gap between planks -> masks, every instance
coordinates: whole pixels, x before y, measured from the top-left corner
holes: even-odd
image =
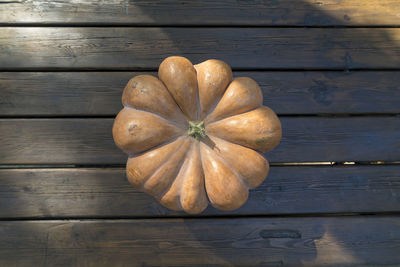
[[[101,220],[104,222],[110,221],[111,222],[135,221],[152,219],[165,221],[178,219],[191,220],[196,220],[200,219],[205,220],[213,219],[224,220],[228,220],[244,218],[317,218],[354,217],[372,217],[376,218],[395,217],[400,217],[400,212],[360,212],[356,213],[352,212],[346,213],[318,213],[284,214],[239,214],[217,215],[188,215],[184,216],[174,215],[152,216],[85,216],[63,217],[48,217],[44,216],[36,217],[16,217],[0,218],[0,222],[27,221],[34,221],[38,222],[42,221],[46,222],[55,221],[53,222],[61,221],[76,222],[87,221],[97,221]]]
[[[340,162],[333,162],[330,161],[326,162],[279,162],[275,163],[270,161],[270,166],[276,167],[305,166],[311,166],[316,167],[321,166],[344,167],[358,166],[385,165],[400,165],[400,161],[368,161],[356,162],[352,161]],[[0,169],[54,169],[87,168],[96,168],[100,169],[107,168],[125,168],[126,164],[0,164]]]
[[[124,67],[115,67],[111,68],[99,67],[92,68],[92,67],[38,67],[12,68],[5,68],[0,66],[0,72],[67,72],[76,72],[78,73],[83,72],[157,72],[159,68]],[[238,72],[342,72],[346,73],[355,72],[371,72],[378,71],[383,72],[400,71],[400,68],[385,67],[381,68],[367,67],[363,68],[357,67],[347,67],[349,68],[337,67],[323,68],[319,67],[295,68],[256,68],[249,67],[245,68],[237,68],[233,67],[231,71]]]
[[[116,117],[117,113],[112,115],[106,114],[86,115],[76,114],[50,115],[7,115],[0,115],[0,119],[113,119]],[[339,118],[362,117],[393,117],[400,116],[400,113],[378,113],[374,112],[372,113],[336,113],[334,114],[330,113],[308,114],[286,114],[288,113],[283,114],[277,113],[278,117],[328,117]]]
[[[292,29],[301,28],[320,28],[324,29],[329,28],[339,29],[352,28],[358,29],[369,28],[400,28],[400,24],[378,25],[308,25],[290,25],[278,24],[274,25],[258,24],[250,24],[244,25],[239,23],[237,24],[231,21],[229,25],[225,24],[213,24],[207,25],[192,23],[187,23],[184,25],[180,24],[166,23],[159,24],[151,23],[98,23],[94,22],[78,23],[34,23],[24,22],[4,23],[0,23],[0,27],[50,27],[71,28],[75,27],[86,28],[94,28],[92,27],[107,28],[115,27],[122,28],[152,28],[156,27],[181,28],[294,28]]]

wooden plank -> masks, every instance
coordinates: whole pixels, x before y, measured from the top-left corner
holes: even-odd
[[[0,221],[0,265],[5,266],[169,266],[324,266],[347,266],[351,265],[362,266],[400,266],[400,243],[400,217],[382,217],[364,216],[362,217],[320,217],[298,218],[258,218],[224,219],[173,219],[105,221],[101,220],[81,221]]]
[[[111,169],[4,169],[0,171],[0,218],[58,218],[62,217],[71,218],[121,217],[160,216],[189,216],[185,213],[170,211],[159,204],[151,197],[134,189],[125,178],[125,170],[121,168]],[[324,167],[272,167],[266,181],[259,187],[250,191],[249,199],[245,205],[236,211],[226,212],[219,211],[209,206],[202,215],[260,215],[283,214],[324,213],[400,212],[399,198],[400,192],[399,176],[400,170],[400,165],[387,166],[379,165],[378,166]]]
[[[376,29],[366,28],[329,29],[307,28],[298,29],[288,28],[139,28],[124,27],[120,28],[78,27],[3,27],[0,42],[0,65],[3,70],[42,69],[56,68],[81,69],[156,69],[165,57],[173,55],[186,56],[196,64],[212,57],[224,60],[235,69],[305,69],[330,68],[341,69],[364,68],[400,68],[400,28],[380,28]]]
[[[281,117],[283,132],[281,144],[271,152],[267,153],[267,158],[272,162],[304,162],[327,161],[398,161],[400,157],[400,116],[391,117],[352,117],[348,118],[332,117]],[[83,119],[0,119],[0,164],[125,164],[127,157],[114,144],[111,131],[114,119]]]
[[[398,82],[399,72],[395,71],[319,72],[243,72],[239,71],[234,73],[234,77],[246,76],[251,77],[257,81],[263,90],[264,104],[270,107],[279,114],[309,114],[328,113],[332,114],[361,113],[400,113],[400,86]],[[0,116],[55,116],[59,115],[74,116],[97,115],[116,115],[121,108],[121,97],[123,89],[130,78],[142,74],[158,75],[153,72],[14,72],[0,72],[1,89]]]
[[[67,25],[81,23],[95,25],[103,24],[152,25],[258,25],[278,26],[276,25],[300,26],[373,25],[399,25],[398,11],[400,7],[399,1],[394,0],[348,0],[344,1],[334,0],[317,1],[311,0],[294,1],[288,0],[271,1],[267,0],[259,1],[235,1],[231,0],[217,1],[159,1],[137,0],[133,2],[128,0],[118,1],[106,1],[100,2],[95,0],[73,1],[25,0],[27,1],[0,1],[0,23],[12,24],[31,23],[49,24],[54,23]]]

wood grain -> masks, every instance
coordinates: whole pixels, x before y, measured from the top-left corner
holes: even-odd
[[[400,157],[400,116],[391,117],[351,117],[347,118],[323,117],[281,117],[283,132],[281,144],[271,152],[265,154],[271,162],[304,162],[327,161],[398,161]],[[113,119],[0,119],[0,164],[125,164],[127,156],[117,148],[113,141],[111,131]]]
[[[396,217],[364,217],[330,217],[284,218],[203,219],[173,219],[97,221],[36,221],[0,222],[0,264],[4,266],[165,266],[308,266],[345,266],[349,265],[398,266],[400,262],[399,248],[400,244],[400,219]]]
[[[163,207],[151,197],[134,189],[127,181],[124,168],[104,169],[91,168],[87,169],[80,168],[76,169],[4,169],[0,171],[0,218],[58,218],[135,217],[190,216],[186,213],[171,211]],[[400,184],[398,180],[400,166],[380,166],[334,167],[272,167],[266,181],[259,187],[250,191],[249,199],[245,205],[238,210],[227,212],[223,212],[210,207],[201,216],[224,215],[259,215],[321,213],[399,212]]]
[[[321,266],[400,266],[400,216],[325,216],[329,213],[399,214],[400,204],[399,165],[332,166],[273,166],[266,182],[251,192],[249,201],[240,209],[232,212],[221,212],[209,207],[199,219],[163,208],[149,196],[137,191],[127,182],[123,166],[127,157],[114,145],[111,132],[112,118],[121,108],[121,92],[128,79],[142,71],[155,71],[162,60],[169,55],[183,55],[196,64],[210,58],[222,59],[232,66],[237,76],[250,76],[259,82],[264,92],[264,103],[282,115],[283,137],[281,145],[267,156],[271,162],[360,161],[400,161],[400,90],[398,82],[400,63],[400,2],[396,0],[328,0],[192,1],[126,0],[98,1],[0,0],[0,72],[0,85],[0,179],[0,266]],[[20,164],[43,164],[41,168],[12,169]],[[53,164],[68,164],[72,168],[45,168]],[[364,114],[354,118],[347,114]],[[161,218],[167,216],[182,218]]]
[[[129,25],[240,25],[275,26],[285,25],[290,26],[325,26],[348,25],[355,26],[372,25],[376,26],[393,25],[399,25],[398,11],[400,7],[399,1],[394,0],[371,0],[367,1],[357,0],[348,0],[344,1],[334,0],[317,1],[309,0],[294,1],[288,0],[273,1],[269,0],[255,1],[235,1],[231,0],[217,1],[161,1],[135,0],[134,2],[126,0],[105,1],[101,2],[95,0],[85,1],[80,0],[74,1],[24,0],[26,1],[0,1],[0,23],[13,24],[32,23],[49,24],[54,23],[66,25],[71,24],[112,25],[120,24]]]
[[[124,70],[156,69],[163,59],[172,55],[179,55],[187,57],[195,64],[211,58],[224,60],[235,69],[312,69],[395,68],[400,68],[400,28],[350,28],[346,29],[292,28],[158,28],[104,27],[5,27],[2,28],[0,64],[2,70],[91,69]]]
[[[400,113],[400,86],[397,80],[400,74],[396,71],[318,72],[319,71],[297,72],[244,72],[238,71],[234,73],[234,77],[251,77],[259,83],[263,91],[265,105],[270,107],[279,114],[314,114],[327,113],[331,114],[388,113]],[[139,74],[151,74],[157,76],[155,72],[0,72],[0,116],[75,116],[116,115],[122,107],[121,102],[122,91],[129,79]]]

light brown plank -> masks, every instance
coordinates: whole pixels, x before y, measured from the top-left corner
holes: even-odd
[[[368,28],[330,29],[306,28],[299,29],[287,28],[135,28],[125,27],[121,28],[75,27],[4,27],[0,40],[0,66],[3,70],[52,69],[130,69],[134,70],[147,69],[156,69],[163,59],[172,55],[186,56],[196,64],[210,58],[222,59],[236,69],[310,69],[395,68],[400,68],[400,28],[384,28],[374,29]]]
[[[151,197],[134,189],[125,178],[125,172],[124,168],[110,169],[72,169],[4,169],[0,171],[0,218],[58,218],[62,217],[74,218],[162,216],[188,216],[188,214],[170,211],[160,205]],[[250,191],[249,199],[245,205],[236,211],[226,212],[216,210],[210,206],[202,215],[260,215],[283,214],[324,213],[400,212],[399,198],[400,192],[400,185],[398,181],[400,170],[400,166],[380,166],[334,167],[272,167],[268,177],[261,186]]]
[[[34,0],[18,1],[0,1],[0,23],[16,24],[29,23],[49,24],[54,23],[67,25],[72,24],[91,24],[162,25],[260,25],[274,26],[278,25],[299,26],[372,25],[376,26],[389,25],[399,25],[399,17],[398,12],[400,5],[397,0],[348,0],[344,1],[334,0],[315,1],[311,0],[292,1],[288,0],[238,1],[229,0],[217,1],[161,1],[135,0],[134,2],[126,0],[118,1],[105,1],[101,2],[94,0],[64,1]]]
[[[350,265],[363,266],[398,266],[400,262],[399,248],[400,244],[400,219],[396,217],[362,217],[261,218],[225,219],[171,219],[149,220],[85,221],[38,221],[0,222],[0,264],[4,266],[165,266],[285,266],[346,266]]]
[[[300,162],[333,161],[398,161],[400,157],[400,117],[351,117],[347,118],[323,117],[281,117],[283,132],[281,144],[265,156],[272,162]],[[127,156],[116,147],[113,141],[111,129],[112,129],[113,119],[80,119],[0,119],[0,164],[125,164]]]
[[[311,114],[328,113],[332,114],[361,113],[400,113],[400,85],[397,79],[400,75],[398,71],[316,72],[239,72],[234,72],[234,77],[246,76],[255,79],[260,85],[263,91],[264,99],[264,104],[270,107],[279,114]],[[114,115],[118,113],[121,108],[121,99],[122,91],[129,79],[137,75],[144,74],[158,75],[153,72],[0,72],[1,89],[0,116],[57,116]]]

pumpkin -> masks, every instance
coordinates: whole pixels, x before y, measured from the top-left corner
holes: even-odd
[[[130,80],[123,91],[122,98],[123,108],[116,117],[113,126],[114,143],[129,156],[126,167],[127,178],[134,187],[153,196],[163,205],[172,210],[182,210],[193,215],[202,212],[209,204],[221,210],[233,210],[242,206],[248,198],[249,188],[255,188],[263,182],[269,172],[269,162],[259,153],[269,151],[279,144],[281,137],[281,124],[276,114],[269,108],[262,105],[262,91],[253,79],[246,77],[232,78],[231,68],[223,61],[213,59],[194,65],[187,58],[174,56],[165,59],[159,67],[158,78],[150,75],[139,75]]]

